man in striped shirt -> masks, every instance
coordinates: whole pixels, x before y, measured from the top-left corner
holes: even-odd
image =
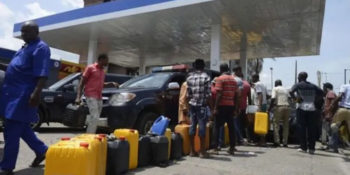
[[[238,96],[239,90],[237,83],[233,76],[230,74],[228,65],[226,63],[220,65],[220,71],[222,75],[217,78],[215,88],[217,92],[216,97],[214,110],[214,114],[216,118],[215,129],[215,134],[217,139],[220,128],[224,125],[225,121],[228,126],[229,132],[230,144],[230,148],[228,151],[229,154],[233,155],[235,150],[235,135],[233,119],[234,114],[238,112],[239,106],[239,100]],[[218,149],[217,148],[217,140],[213,152],[217,154]]]
[[[189,74],[189,76],[186,81],[188,86],[187,93],[187,98],[189,102],[189,112],[191,120],[191,125],[189,133],[190,136],[191,150],[190,156],[196,156],[197,154],[194,149],[194,136],[196,132],[197,122],[199,126],[199,131],[198,135],[200,138],[200,158],[207,158],[209,157],[205,149],[205,141],[206,125],[208,118],[207,113],[209,102],[211,95],[211,91],[210,87],[211,83],[210,78],[204,71],[205,64],[202,59],[198,59],[193,63],[195,71]]]

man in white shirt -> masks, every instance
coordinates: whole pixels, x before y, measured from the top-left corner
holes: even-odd
[[[258,110],[262,112],[266,112],[267,110],[267,95],[266,97],[267,92],[266,87],[259,79],[259,75],[255,74],[254,76],[253,74],[252,80],[254,84],[256,95],[256,99],[254,99],[254,104],[258,106]]]
[[[255,105],[259,106],[258,107],[258,111],[261,112],[267,112],[267,99],[266,95],[267,93],[266,86],[259,80],[259,76],[260,75],[256,74],[252,76],[252,80],[254,84],[254,87],[256,95],[254,101]],[[266,146],[265,136],[267,135],[259,135],[260,139],[258,146]]]
[[[291,109],[290,109],[288,100],[289,96],[289,92],[286,88],[282,86],[282,81],[280,80],[276,80],[275,82],[275,86],[272,91],[271,101],[268,112],[270,113],[273,107],[276,105],[274,109],[273,121],[274,135],[274,146],[278,147],[280,144],[279,128],[280,120],[282,120],[283,124],[283,147],[287,147],[289,131],[289,117]]]

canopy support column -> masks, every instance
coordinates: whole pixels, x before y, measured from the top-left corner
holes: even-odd
[[[240,65],[242,69],[242,73],[243,73],[245,80],[248,77],[247,72],[247,39],[246,32],[243,32],[241,39],[240,54]]]
[[[221,58],[221,52],[220,54],[221,48],[221,24],[216,24],[211,26],[211,43],[210,60],[210,69],[214,70],[219,71],[220,62]]]
[[[91,39],[89,40],[88,53],[87,64],[89,65],[93,63],[94,63],[94,62],[97,57],[97,44],[98,44],[97,40],[93,39]]]

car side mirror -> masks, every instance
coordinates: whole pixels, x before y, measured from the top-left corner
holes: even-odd
[[[168,90],[176,90],[180,89],[180,87],[179,83],[176,82],[172,82],[168,84]]]

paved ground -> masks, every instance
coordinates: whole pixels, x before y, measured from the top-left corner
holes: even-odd
[[[317,150],[315,155],[311,155],[303,153],[296,152],[295,145],[290,148],[262,148],[250,146],[240,146],[235,156],[228,156],[225,151],[220,152],[220,155],[215,156],[211,159],[204,159],[185,157],[181,161],[173,162],[166,168],[154,167],[148,167],[135,170],[127,174],[141,174],[158,175],[171,174],[175,175],[180,174],[188,174],[192,175],[199,174],[220,175],[225,174],[250,175],[312,175],[346,175],[350,174],[350,151],[346,150],[344,154],[336,154]],[[25,143],[21,142],[20,152],[17,163],[16,174],[21,175],[44,175],[44,165],[40,168],[28,168],[28,166],[34,158],[34,155]],[[64,136],[73,136],[82,132],[81,130],[68,129],[59,125],[53,125],[55,127],[45,128],[39,133],[39,137],[47,144],[51,144],[55,142],[60,138]],[[4,144],[0,141],[0,155],[2,155],[2,151]],[[0,139],[3,141],[2,133]]]

